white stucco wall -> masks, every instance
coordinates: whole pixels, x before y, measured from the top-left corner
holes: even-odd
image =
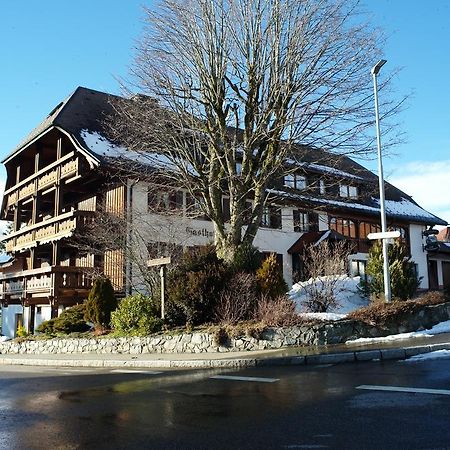
[[[16,314],[23,314],[23,309],[21,305],[10,305],[7,307],[2,307],[2,334],[11,338],[15,338],[15,320]],[[24,318],[24,324],[25,322],[25,316]]]
[[[146,244],[150,242],[169,242],[186,247],[204,245],[214,242],[214,231],[212,222],[204,220],[192,219],[180,216],[175,218],[148,212],[147,184],[143,183],[138,183],[133,186],[133,202],[132,206],[133,226],[136,241],[141,240],[142,257],[147,258],[146,249]],[[293,208],[285,206],[282,210],[282,229],[260,228],[253,243],[261,252],[275,252],[283,255],[283,274],[288,286],[292,285],[292,256],[286,252],[297,240],[303,234],[294,232]],[[133,270],[133,286],[138,286],[141,282],[138,271]],[[323,223],[328,222],[324,219]]]
[[[23,314],[23,321],[25,328],[29,331],[28,327],[30,314],[30,307],[24,307],[24,308],[20,305],[10,305],[7,307],[2,307],[2,334],[9,337],[13,338],[15,336],[15,332],[16,314]],[[41,313],[37,313],[38,306],[36,306],[35,320],[34,325],[35,330],[42,322],[51,319],[51,306],[41,306]],[[59,310],[58,313],[59,315],[62,310]]]
[[[422,277],[420,288],[424,289],[428,289],[429,287],[428,269],[427,262],[427,253],[423,249],[423,240],[422,233],[425,227],[421,225],[411,224],[409,227],[411,255],[412,260],[417,264],[418,273],[419,277]]]

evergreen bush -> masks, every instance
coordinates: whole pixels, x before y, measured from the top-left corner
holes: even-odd
[[[230,264],[230,268],[233,272],[237,273],[242,272],[254,274],[261,265],[261,254],[257,248],[250,244],[245,242],[239,246],[234,256],[233,262]]]
[[[137,294],[127,297],[121,300],[117,309],[111,313],[111,324],[114,332],[121,335],[136,336],[145,336],[160,331],[162,327],[163,321],[159,317],[159,307],[152,299],[141,294]]]
[[[259,289],[262,295],[276,300],[277,297],[285,295],[288,290],[287,285],[283,277],[282,269],[277,262],[276,255],[272,252],[263,262],[261,266],[256,273],[256,277]]]
[[[414,263],[412,262],[405,244],[400,238],[388,247],[388,254],[389,268],[391,283],[391,292],[394,299],[406,300],[413,297],[419,287],[421,278],[417,275]],[[369,252],[369,256],[366,269],[367,281],[362,281],[361,286],[362,290],[373,297],[378,298],[382,296],[384,292],[383,263],[382,244],[378,241],[372,247]]]
[[[95,280],[85,303],[86,310],[84,316],[85,320],[94,324],[96,329],[108,328],[110,326],[111,312],[117,308],[117,302],[111,282],[107,277],[100,277]]]
[[[84,316],[86,309],[85,304],[79,304],[64,310],[59,317],[42,322],[37,328],[36,331],[47,335],[54,335],[59,333],[68,334],[75,332],[83,332],[88,331],[90,327],[86,323]]]
[[[169,272],[167,286],[168,299],[166,307],[166,315],[169,325],[180,325],[193,326],[211,321],[214,316],[215,305],[220,294],[222,288],[229,278],[229,272],[223,262],[219,260],[213,247],[208,246],[196,248],[184,254],[176,267]]]

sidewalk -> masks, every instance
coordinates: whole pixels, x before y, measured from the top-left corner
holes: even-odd
[[[387,343],[378,343],[362,345],[347,345],[343,344],[332,346],[304,347],[296,347],[274,350],[242,352],[188,354],[84,354],[0,355],[0,365],[59,366],[69,367],[128,368],[238,368],[259,366],[292,365],[305,365],[323,364],[377,360],[400,360],[415,355],[445,349],[450,351],[450,332],[427,337],[413,338]]]

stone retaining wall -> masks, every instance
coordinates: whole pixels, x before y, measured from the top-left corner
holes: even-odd
[[[284,328],[271,328],[264,331],[259,338],[244,336],[228,339],[221,345],[215,342],[214,336],[208,333],[189,333],[174,335],[161,335],[139,338],[110,338],[106,337],[77,339],[73,338],[59,339],[11,341],[0,343],[0,354],[53,354],[57,353],[70,354],[82,353],[111,354],[175,353],[192,353],[225,352],[276,349],[289,346],[298,346],[336,344],[360,337],[376,337],[430,328],[435,324],[450,319],[450,302],[439,305],[435,305],[426,307],[418,313],[397,324],[392,324],[384,330],[358,322],[347,320],[310,325],[306,325]]]

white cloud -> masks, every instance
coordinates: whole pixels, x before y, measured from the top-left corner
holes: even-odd
[[[412,197],[423,208],[443,219],[450,222],[450,160],[443,160],[434,162],[422,161],[415,161],[395,168],[389,178],[391,183]]]

